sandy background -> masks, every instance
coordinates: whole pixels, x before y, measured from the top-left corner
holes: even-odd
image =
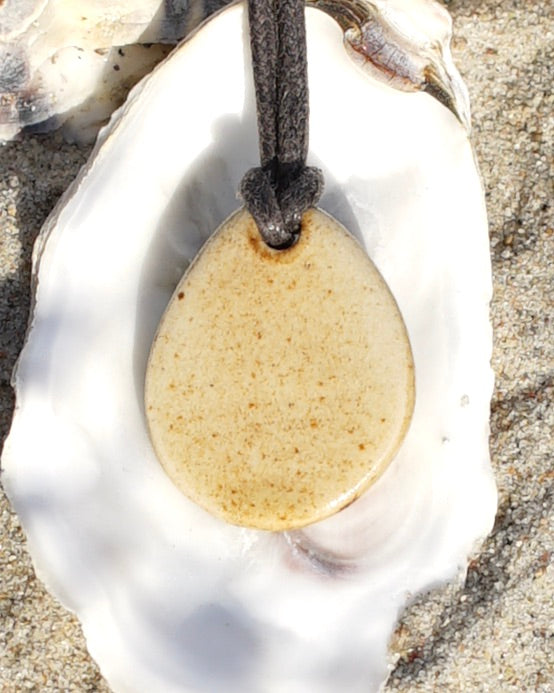
[[[472,96],[474,126],[473,139],[482,170],[488,204],[495,293],[492,308],[495,343],[493,363],[497,379],[492,406],[491,447],[499,494],[499,510],[494,532],[470,564],[466,582],[421,597],[406,611],[391,644],[396,661],[386,691],[554,691],[553,602],[554,584],[552,562],[554,543],[552,440],[554,385],[554,214],[554,7],[548,2],[525,0],[454,0],[448,4],[455,21],[454,54]],[[110,691],[93,661],[89,658],[78,622],[49,596],[35,576],[22,532],[5,496],[0,496],[0,690],[6,693],[18,691]],[[22,342],[28,310],[31,246],[45,218],[86,159],[89,150],[65,144],[56,136],[31,137],[0,147],[0,434],[4,439],[9,426],[13,404],[9,377]]]

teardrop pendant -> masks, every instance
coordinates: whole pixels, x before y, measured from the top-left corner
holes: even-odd
[[[378,478],[397,451],[408,427],[414,403],[413,362],[407,333],[399,309],[383,278],[358,243],[337,221],[314,207],[304,214],[299,242],[285,250],[273,250],[264,243],[250,214],[242,209],[230,217],[210,239],[181,280],[163,316],[150,354],[146,382],[146,408],[151,436],[158,458],[172,480],[188,497],[218,517],[235,524],[269,530],[297,528],[329,516],[352,502]]]

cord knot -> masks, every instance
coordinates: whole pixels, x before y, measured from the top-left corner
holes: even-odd
[[[240,192],[246,207],[253,217],[266,244],[277,249],[289,248],[299,237],[302,216],[308,208],[315,205],[323,189],[323,174],[319,169],[305,166],[308,144],[308,127],[309,113],[304,0],[248,0],[248,13],[253,72],[256,97],[261,166],[250,169],[243,177]]]

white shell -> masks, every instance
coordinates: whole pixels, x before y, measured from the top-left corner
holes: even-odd
[[[360,238],[394,293],[408,328],[416,367],[416,405],[411,427],[395,462],[364,497],[336,516],[300,532],[276,534],[238,528],[218,521],[184,498],[163,473],[150,447],[142,405],[145,366],[155,328],[176,283],[204,240],[238,204],[234,196],[244,171],[258,162],[256,128],[241,6],[232,7],[211,21],[143,82],[103,134],[95,153],[46,226],[36,247],[36,293],[30,328],[15,378],[18,405],[3,457],[5,487],[23,523],[39,574],[53,593],[81,619],[90,651],[115,691],[314,693],[376,691],[388,675],[387,643],[400,610],[415,593],[463,574],[467,558],[492,527],[497,498],[488,456],[488,418],[493,379],[490,367],[491,333],[488,314],[491,286],[486,218],[480,181],[466,134],[454,116],[425,94],[406,94],[373,82],[348,61],[337,24],[317,10],[307,10],[311,115],[309,163],[322,166],[327,186],[320,205]],[[213,46],[225,47],[225,60],[214,57]]]

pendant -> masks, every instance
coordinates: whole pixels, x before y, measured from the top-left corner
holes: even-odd
[[[148,362],[145,397],[150,433],[157,456],[172,481],[191,499],[215,515],[231,523],[275,531],[299,527],[321,520],[351,503],[380,476],[396,452],[407,430],[414,403],[413,361],[405,325],[389,288],[361,246],[336,220],[315,208],[304,214],[299,241],[287,250],[274,250],[265,244],[251,215],[243,209],[232,215],[206,244],[177,287],[161,321]]]

